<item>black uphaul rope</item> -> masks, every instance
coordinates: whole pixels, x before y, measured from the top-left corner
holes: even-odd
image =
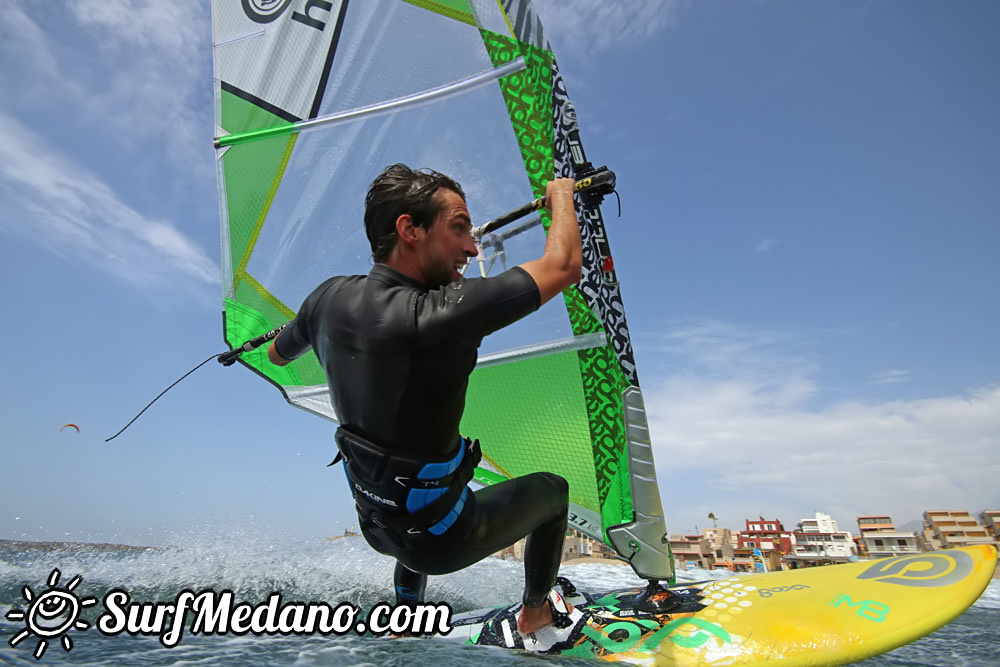
[[[227,352],[213,355],[186,373],[166,388],[150,402],[118,432],[105,440],[105,442],[111,441],[123,432],[163,395],[177,384],[213,359],[217,359],[223,366],[230,366],[245,352],[255,349],[273,339],[286,327],[288,322],[279,327],[249,341]]]

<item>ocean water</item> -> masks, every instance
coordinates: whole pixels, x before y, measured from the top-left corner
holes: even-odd
[[[40,661],[33,656],[42,638],[29,633],[13,647],[8,643],[27,628],[26,620],[7,620],[7,612],[27,609],[26,597],[46,594],[54,568],[60,572],[56,586],[64,589],[79,575],[71,591],[80,600],[91,597],[101,600],[112,589],[126,590],[134,602],[175,601],[180,591],[231,590],[235,600],[258,605],[274,592],[282,592],[282,602],[351,602],[366,611],[382,601],[391,601],[393,561],[372,551],[361,538],[297,541],[251,533],[204,531],[196,535],[178,536],[172,548],[139,549],[94,545],[47,545],[43,547],[0,542],[0,665],[258,665],[393,666],[433,664],[438,666],[479,667],[485,659],[496,665],[595,665],[592,661],[531,655],[447,642],[416,639],[388,639],[369,635],[319,636],[183,635],[176,647],[164,648],[157,636],[104,635],[95,628],[96,617],[105,608],[99,603],[82,609],[78,618],[89,625],[87,629],[71,628],[49,639]],[[866,666],[891,665],[1000,666],[1000,581],[994,580],[981,598],[955,622],[910,645],[857,664]],[[456,612],[510,603],[521,596],[522,563],[491,558],[460,572],[430,579],[426,599],[447,601]],[[563,566],[561,573],[583,589],[599,590],[640,584],[629,567],[604,562]],[[691,571],[683,574],[695,581],[723,576],[705,571]],[[67,636],[73,644],[67,652],[60,641]]]

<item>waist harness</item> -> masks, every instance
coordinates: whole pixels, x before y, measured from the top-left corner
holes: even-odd
[[[337,460],[343,457],[362,524],[370,521],[377,526],[411,534],[423,532],[441,522],[459,502],[481,459],[481,452],[478,440],[463,438],[457,455],[442,461],[436,461],[385,448],[341,426],[335,436],[339,451]]]

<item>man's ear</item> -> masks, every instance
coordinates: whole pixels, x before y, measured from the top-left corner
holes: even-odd
[[[398,217],[395,224],[398,239],[408,244],[413,244],[420,238],[421,232],[421,228],[415,225],[411,215],[407,214],[403,214]]]

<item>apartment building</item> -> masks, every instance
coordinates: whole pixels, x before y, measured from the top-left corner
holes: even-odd
[[[922,551],[918,537],[914,534],[896,531],[883,531],[870,533],[862,536],[865,553],[871,558],[879,558],[902,555],[917,554]]]
[[[857,524],[861,535],[863,536],[870,532],[895,532],[895,526],[890,516],[886,515],[864,515],[857,517]]]
[[[748,549],[758,548],[762,550],[773,550],[785,555],[792,552],[792,533],[786,530],[779,519],[766,519],[761,515],[758,520],[746,520],[746,528],[738,534],[738,549]]]
[[[924,523],[923,537],[935,549],[943,549],[978,544],[994,544],[993,537],[987,533],[986,529],[977,522],[970,512],[958,510],[927,510],[923,513]]]
[[[985,510],[979,514],[980,523],[986,530],[989,535],[993,538],[995,542],[1000,542],[1000,510]]]
[[[702,530],[703,537],[709,541],[710,546],[714,553],[716,560],[728,560],[733,558],[735,549],[738,548],[738,536],[729,529],[725,528],[714,527]]]
[[[676,535],[669,535],[669,544],[674,558],[675,570],[681,570],[695,568],[713,569],[716,560],[714,551],[709,540],[702,535]]]
[[[797,525],[797,530],[792,532],[793,544],[793,552],[785,557],[786,562],[795,567],[841,563],[856,559],[856,550],[851,534],[847,531],[840,531],[836,521],[829,515],[817,511],[812,518],[802,519]]]
[[[915,534],[897,531],[890,517],[886,515],[866,515],[857,517],[857,523],[861,536],[855,540],[861,553],[871,558],[879,558],[900,555],[921,553],[920,539]]]
[[[562,560],[571,560],[577,558],[594,557],[594,541],[582,533],[573,529],[567,531],[564,543]]]

